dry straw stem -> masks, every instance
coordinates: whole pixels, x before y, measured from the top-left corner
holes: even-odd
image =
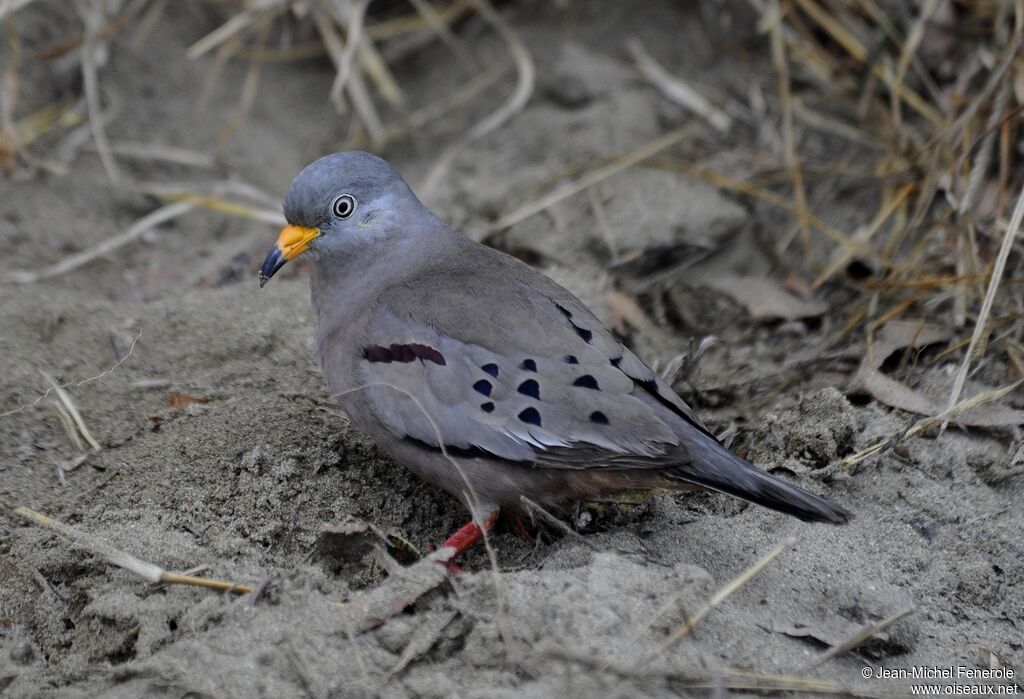
[[[201,587],[224,592],[247,593],[252,591],[253,586],[171,572],[114,547],[90,534],[81,531],[41,513],[23,506],[14,509],[14,514],[59,534],[79,545],[88,551],[105,559],[109,562],[141,577],[154,584],[161,583],[178,584]]]
[[[664,158],[651,159],[650,166],[686,173],[700,178],[720,189],[741,193],[758,199],[799,216],[800,212],[796,206],[781,196],[748,181],[736,179],[707,167],[696,164]],[[804,213],[811,225],[832,240],[845,246],[856,246],[852,238],[829,224],[809,211]],[[883,267],[890,267],[891,263],[882,259],[874,252],[866,250],[861,253],[867,258]]]
[[[81,50],[81,72],[94,142],[104,168],[111,182],[116,186],[121,180],[119,169],[110,148],[103,118],[99,92],[98,71],[96,64],[97,36],[103,17],[103,6],[100,0],[92,0],[91,7],[80,8],[85,28],[83,44]]]
[[[372,39],[366,32],[366,12],[370,0],[353,0],[347,5],[340,0],[333,0],[324,4],[324,9],[334,22],[345,29],[345,45],[334,83],[330,93],[331,101],[335,103],[340,114],[345,111],[341,93],[352,71],[361,71],[367,75],[376,87],[380,95],[392,106],[400,108],[405,104],[402,91],[384,59],[377,50]],[[353,60],[357,61],[358,66],[351,65]]]
[[[66,100],[61,102],[55,102],[45,106],[19,119],[14,125],[14,135],[20,147],[25,148],[42,136],[54,130],[75,127],[84,122],[83,106],[77,101]]]
[[[75,429],[86,441],[93,451],[101,451],[101,446],[93,436],[87,427],[81,415],[70,396],[58,382],[51,376],[40,369],[41,374],[50,385],[52,390],[58,399],[59,403],[66,412],[66,416],[71,420]]]
[[[141,182],[133,184],[132,190],[160,198],[170,199],[192,195],[199,197],[223,198],[228,196],[243,199],[274,210],[280,221],[284,219],[280,211],[280,203],[278,198],[249,183],[231,179],[212,180],[169,182]],[[267,213],[266,209],[261,209],[262,213]]]
[[[120,234],[106,240],[98,245],[76,254],[70,256],[59,262],[36,271],[15,270],[8,273],[7,280],[18,283],[31,283],[61,275],[79,268],[97,258],[107,254],[135,240],[147,231],[165,222],[178,217],[196,207],[194,203],[182,201],[163,206],[139,219]]]
[[[259,74],[261,63],[251,60],[244,80],[239,99],[239,104],[236,112],[216,137],[216,152],[221,156],[227,144],[250,111],[257,95],[259,83]],[[270,27],[270,16],[264,16],[259,23],[258,43],[264,43]]]
[[[700,116],[721,133],[729,132],[733,120],[724,112],[713,105],[695,89],[681,79],[671,74],[650,55],[636,38],[627,39],[626,45],[642,75],[662,92],[665,97]]]
[[[408,0],[423,19],[426,24],[463,64],[468,69],[477,69],[477,62],[461,40],[454,34],[444,16],[427,0]],[[445,8],[451,10],[454,5]]]
[[[843,245],[834,255],[833,260],[819,276],[812,283],[813,290],[819,288],[835,274],[846,266],[853,257],[862,252],[870,240],[881,228],[885,222],[906,200],[915,187],[914,183],[906,183],[898,190],[896,194],[881,206],[874,219],[867,227],[852,236],[850,245]]]
[[[404,118],[403,123],[389,126],[387,132],[389,139],[394,139],[423,127],[454,109],[469,103],[476,97],[506,75],[512,67],[507,64],[497,64],[484,71],[454,91],[418,109],[411,112]]]
[[[517,71],[517,83],[515,89],[506,101],[493,112],[468,130],[462,137],[447,147],[438,158],[423,182],[421,192],[425,198],[432,193],[443,178],[454,160],[469,144],[498,129],[514,116],[524,109],[534,90],[536,69],[532,58],[525,45],[517,34],[494,9],[488,0],[471,0],[472,5],[484,20],[492,26],[506,44],[513,58]]]
[[[789,538],[777,545],[751,566],[729,583],[723,587],[709,600],[707,604],[673,631],[654,653],[650,655],[638,664],[638,669],[644,667],[678,641],[689,634],[709,613],[746,584],[780,554],[795,543],[795,538]]]
[[[187,50],[186,55],[190,60],[195,60],[212,50],[246,29],[256,21],[261,14],[271,9],[278,4],[278,0],[263,0],[259,2],[254,2],[246,9],[233,15],[222,25],[196,42]]]
[[[597,657],[557,647],[548,647],[542,649],[536,656],[568,661],[623,677],[644,680],[659,678],[672,679],[674,685],[691,688],[722,689],[731,689],[770,693],[781,692],[805,693],[815,696],[831,695],[869,699],[894,699],[902,694],[860,691],[831,681],[792,675],[776,675],[732,668],[722,668],[705,672],[698,672],[657,666],[640,668],[627,666],[614,662],[609,662]]]
[[[846,641],[822,653],[800,670],[805,672],[818,666],[830,659],[846,653],[874,637],[882,631],[915,611],[914,607],[908,607],[885,618],[877,623],[864,626],[861,630],[852,636]]]
[[[350,72],[345,84],[347,92],[363,125],[366,129],[375,147],[382,145],[386,140],[387,132],[378,114],[364,82],[360,71],[356,70]],[[346,45],[330,18],[318,8],[313,8],[312,16],[314,23],[335,66],[339,71],[345,60]],[[335,105],[340,109],[342,104],[339,100]]]
[[[1024,188],[1022,188],[994,264],[988,287],[968,349],[954,383],[950,398],[948,412],[952,410],[959,400],[972,360],[979,345],[988,332],[988,318],[1006,266],[1007,260],[1024,218]],[[943,421],[942,428],[945,429],[947,422]]]
[[[696,128],[692,123],[667,133],[632,152],[614,159],[609,163],[584,174],[574,181],[565,184],[555,190],[523,204],[498,219],[491,227],[492,231],[502,230],[515,224],[546,209],[554,204],[597,184],[620,172],[636,165],[691,135]]]
[[[21,51],[20,42],[14,27],[14,23],[11,21],[6,24],[6,31],[8,48],[7,65],[0,73],[0,173],[9,176],[14,170],[17,155],[23,150],[25,145],[19,137],[19,130],[13,120],[19,91],[18,65]]]
[[[925,0],[920,12],[903,44],[894,80],[895,88],[891,93],[893,120],[895,126],[898,130],[902,121],[901,94],[907,70],[924,36],[928,21],[937,9],[939,5],[939,0]]]
[[[248,60],[255,60],[263,62],[284,62],[310,59],[328,54],[326,48],[321,41],[308,41],[290,45],[286,47],[260,46],[240,46],[233,50],[232,55]],[[372,41],[386,41],[430,27],[430,23],[417,11],[404,16],[377,22],[370,26],[365,27],[365,36]],[[471,0],[458,0],[435,12],[446,28],[471,9]],[[203,47],[207,52],[210,48]]]
[[[84,451],[85,449],[73,420],[64,404],[59,401],[51,401],[51,405],[67,435],[73,446],[80,451]],[[58,469],[60,473],[63,469]]]
[[[771,0],[768,19],[771,38],[772,61],[776,72],[782,116],[782,130],[785,161],[792,180],[798,223],[794,233],[799,232],[804,244],[805,262],[810,262],[811,254],[811,243],[806,192],[799,159],[796,148],[796,139],[794,127],[789,63],[786,53],[784,37],[781,26],[782,14],[778,0]],[[788,235],[779,245],[779,251],[785,251],[793,237]]]
[[[342,92],[348,80],[352,67],[352,61],[362,37],[366,9],[370,0],[355,0],[350,5],[350,10],[347,14],[345,45],[341,54],[337,59],[337,72],[329,93],[330,99],[338,108],[339,112],[343,110],[342,104]],[[335,10],[336,20],[341,14],[338,2],[332,2],[331,7]]]
[[[187,149],[153,143],[146,143],[121,141],[109,143],[111,152],[121,156],[143,160],[158,161],[202,169],[213,170],[216,166],[216,161],[212,155]]]
[[[983,391],[972,397],[959,402],[936,416],[925,418],[919,421],[905,431],[890,438],[879,442],[841,461],[840,466],[849,467],[857,464],[881,452],[917,436],[928,430],[939,426],[943,426],[958,416],[975,408],[1000,399],[1015,390],[1024,383],[1024,378],[1002,388]]]
[[[20,405],[16,408],[0,413],[0,418],[4,418],[10,416],[37,405],[52,393],[54,393],[58,388],[79,387],[102,379],[109,375],[113,372],[131,357],[139,340],[142,335],[141,329],[134,339],[125,355],[109,368],[99,374],[79,381],[74,383],[69,383],[53,385],[30,403]]]
[[[941,114],[930,106],[919,94],[902,84],[896,82],[890,65],[871,61],[868,49],[829,12],[824,9],[813,0],[795,0],[796,4],[816,23],[824,30],[848,53],[860,63],[870,63],[871,72],[911,107],[934,126],[939,126],[944,122]]]
[[[169,193],[162,195],[171,200],[189,203],[201,208],[238,217],[264,222],[277,226],[283,226],[287,223],[282,211],[263,209],[234,202],[225,198],[214,195],[207,195],[186,193],[174,194]]]

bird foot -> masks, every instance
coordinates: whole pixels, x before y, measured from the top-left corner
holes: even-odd
[[[449,572],[456,575],[462,573],[462,569],[453,560],[480,541],[483,537],[483,529],[472,520],[453,534],[442,544],[442,547],[455,549],[452,555],[446,560],[437,560],[439,564],[444,565]],[[483,526],[488,532],[492,529],[498,517],[498,509],[489,514],[484,522]]]

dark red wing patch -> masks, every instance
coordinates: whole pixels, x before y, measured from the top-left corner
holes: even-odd
[[[409,363],[419,359],[423,361],[429,361],[442,366],[446,365],[446,360],[439,351],[426,345],[415,343],[407,344],[392,344],[387,347],[375,345],[364,348],[364,357],[367,361],[388,363],[393,362]]]

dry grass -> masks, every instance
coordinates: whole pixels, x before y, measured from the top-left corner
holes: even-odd
[[[200,169],[223,168],[222,153],[249,114],[257,98],[261,65],[267,61],[287,61],[325,55],[334,63],[337,74],[327,99],[349,126],[351,146],[368,142],[378,150],[391,138],[423,126],[478,95],[507,73],[504,66],[492,66],[458,93],[411,111],[406,108],[404,95],[380,46],[422,45],[426,41],[442,41],[464,65],[476,62],[450,26],[474,11],[495,30],[508,47],[519,78],[507,101],[442,152],[426,184],[437,181],[466,144],[499,128],[523,108],[534,90],[534,71],[531,57],[516,33],[485,0],[458,0],[449,3],[418,0],[409,4],[406,15],[374,17],[371,0],[316,0],[299,4],[286,0],[214,1],[226,17],[222,24],[198,40],[181,56],[183,61],[213,56],[196,109],[201,113],[212,97],[227,61],[242,60],[248,63],[235,114],[221,127],[212,156],[161,145],[116,143],[107,136],[107,125],[118,112],[117,89],[105,90],[101,73],[113,43],[127,33],[136,46],[163,20],[166,3],[160,0],[87,1],[76,5],[82,30],[34,51],[31,61],[70,61],[80,69],[83,99],[54,103],[18,118],[17,105],[26,55],[17,30],[17,14],[31,3],[25,0],[0,2],[8,60],[0,73],[0,172],[27,178],[42,170],[62,177],[70,172],[72,162],[88,147],[97,154],[114,189],[145,192],[174,201],[145,215],[124,232],[85,252],[39,270],[13,270],[3,276],[10,281],[28,283],[69,272],[137,238],[152,227],[200,206],[226,214],[277,223],[283,219],[278,212],[253,203],[243,194],[203,189],[201,181],[176,188],[188,193],[163,195],[160,190],[176,189],[168,183],[134,181],[117,162],[119,157],[165,161]],[[387,124],[378,102],[394,111],[396,124]],[[393,50],[390,61],[402,58],[403,50]]]

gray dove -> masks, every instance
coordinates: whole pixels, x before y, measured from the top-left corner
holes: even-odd
[[[559,510],[572,501],[605,499],[626,491],[660,488],[675,490],[706,489],[724,493],[812,522],[845,523],[852,515],[832,502],[762,471],[726,449],[672,388],[615,337],[578,298],[543,274],[515,258],[463,236],[428,210],[389,163],[366,152],[342,152],[315,160],[296,177],[283,204],[287,224],[260,270],[261,287],[289,260],[304,253],[313,259],[311,295],[317,318],[315,350],[331,392],[352,420],[394,458],[425,480],[451,493],[469,509],[473,519],[444,543],[458,556],[494,525],[500,509],[514,515],[524,510],[523,497],[546,508]]]

